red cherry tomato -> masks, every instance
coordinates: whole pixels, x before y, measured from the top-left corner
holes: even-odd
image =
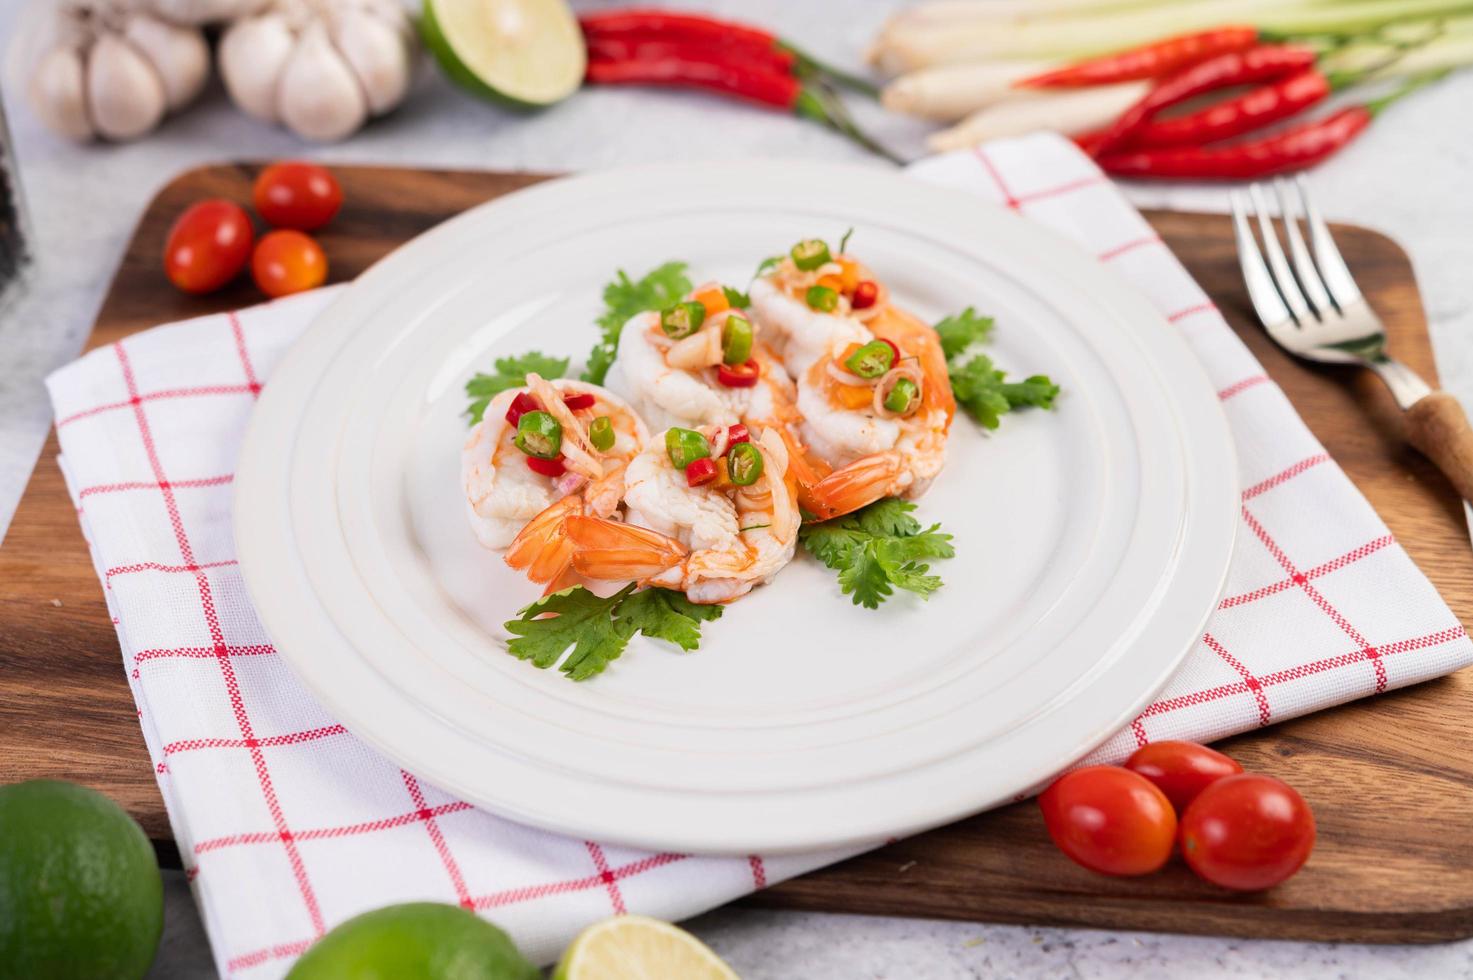
[[[718,477],[718,469],[714,460],[709,457],[703,457],[690,463],[685,470],[689,486],[694,487],[701,486],[712,482]]]
[[[525,456],[527,466],[530,470],[541,475],[553,478],[563,475],[566,471],[566,467],[561,456],[551,459],[547,459],[531,456]]]
[[[727,433],[727,438],[728,452],[730,447],[740,443],[750,441],[750,432],[744,424],[738,423],[729,427]]]
[[[1048,832],[1057,846],[1075,862],[1091,870],[1117,876],[1145,875],[1158,869],[1169,859],[1176,832],[1176,816],[1163,792],[1141,775],[1118,766],[1092,766],[1067,773],[1050,785],[1038,799]]]
[[[217,290],[236,277],[250,256],[254,234],[249,216],[238,204],[221,199],[212,199],[197,203],[186,209],[173,224],[167,238],[164,256],[165,272],[173,284],[185,292],[200,294]]]
[[[596,402],[595,396],[591,393],[581,392],[566,394],[563,398],[566,406],[571,410],[575,411],[593,407]]]
[[[253,196],[256,212],[268,223],[277,227],[308,231],[317,229],[328,223],[340,209],[343,197],[340,186],[329,170],[318,165],[299,161],[274,163],[265,168],[256,179]]]
[[[541,404],[534,396],[524,391],[518,393],[512,401],[505,415],[506,422],[513,427],[517,425],[522,415],[529,412],[541,410]]]
[[[314,288],[323,284],[327,274],[327,260],[319,244],[307,234],[293,230],[275,230],[267,234],[257,243],[252,259],[253,276],[259,288],[270,297],[279,297]]]
[[[870,280],[862,280],[855,286],[851,300],[851,307],[857,310],[871,307],[877,302],[879,292],[878,285]]]
[[[1203,745],[1181,741],[1163,741],[1148,744],[1138,749],[1125,763],[1125,767],[1142,775],[1161,789],[1179,813],[1207,786],[1219,779],[1243,772],[1242,766],[1227,756]]]
[[[749,359],[745,363],[733,366],[724,364],[718,365],[717,375],[719,383],[727,387],[742,388],[755,386],[760,376],[760,369],[755,359]]]
[[[1267,889],[1291,877],[1307,861],[1316,839],[1315,823],[1308,805],[1296,790],[1275,778],[1257,774],[1237,774],[1217,780],[1203,790],[1181,816],[1181,849],[1186,862],[1201,878],[1225,888],[1248,891]]]

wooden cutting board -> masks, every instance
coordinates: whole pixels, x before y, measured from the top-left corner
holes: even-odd
[[[1197,881],[1180,864],[1142,880],[1109,880],[1074,867],[1050,846],[1031,802],[993,811],[777,886],[748,901],[787,908],[1306,939],[1397,942],[1449,940],[1473,934],[1473,672],[1463,673],[1232,739],[1223,747],[1248,767],[1280,776],[1297,786],[1314,805],[1321,837],[1312,861],[1296,879],[1264,895],[1232,896]],[[55,460],[55,437],[48,443],[0,553],[0,749],[4,780],[61,776],[97,787],[125,805],[169,855],[169,829],[140,733],[112,627]],[[1218,216],[1153,212],[1147,217],[1210,294],[1466,625],[1473,614],[1473,564],[1460,504],[1437,471],[1401,444],[1399,413],[1367,372],[1311,368],[1283,357],[1249,321],[1227,220]],[[347,206],[322,238],[336,280],[350,279],[395,246],[453,214],[539,179],[529,175],[340,167]],[[260,298],[246,282],[207,298],[184,297],[166,284],[158,262],[168,225],[184,206],[203,197],[223,196],[247,203],[254,165],[233,165],[189,171],[165,188],[145,213],[99,314],[91,344],[103,344],[159,323],[256,303]],[[1435,372],[1421,305],[1408,260],[1393,241],[1359,227],[1341,227],[1336,235],[1360,283],[1391,329],[1394,350],[1429,381]]]

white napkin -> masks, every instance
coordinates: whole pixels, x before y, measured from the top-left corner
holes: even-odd
[[[65,472],[112,613],[150,756],[223,976],[278,978],[313,940],[349,916],[391,903],[433,899],[471,907],[507,929],[527,955],[545,963],[585,924],[619,911],[682,919],[774,882],[841,858],[843,853],[719,859],[644,853],[537,831],[482,812],[421,783],[354,739],[303,690],[274,652],[251,608],[236,565],[229,513],[234,462],[253,401],[279,358],[336,291],[328,289],[243,311],[159,327],[86,355],[49,378]],[[1217,388],[1235,436],[1244,493],[1242,528],[1222,606],[1161,697],[1092,757],[1117,761],[1140,743],[1163,738],[1213,739],[1446,673],[1473,662],[1473,647],[1461,625],[1148,224],[1073,145],[1053,137],[1029,137],[923,161],[910,169],[915,176],[1004,204],[1080,243],[1137,285],[1184,334]]]

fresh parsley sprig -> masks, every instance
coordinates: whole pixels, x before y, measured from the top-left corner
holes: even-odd
[[[615,358],[620,335],[625,322],[638,313],[670,307],[691,290],[692,284],[686,274],[687,264],[679,261],[669,261],[650,271],[638,280],[632,280],[624,270],[619,270],[616,279],[604,287],[603,298],[607,309],[595,320],[602,332],[601,338],[590,352],[582,380],[601,385]]]
[[[465,385],[466,394],[471,400],[466,410],[470,425],[475,425],[482,420],[486,408],[494,396],[505,390],[524,386],[527,373],[536,373],[545,378],[560,378],[566,373],[569,363],[569,358],[555,358],[537,351],[533,351],[522,355],[499,358],[494,362],[495,374],[477,373]]]
[[[1025,407],[1051,408],[1061,388],[1045,375],[1033,375],[1020,382],[1007,382],[1005,371],[997,368],[991,359],[976,348],[990,337],[993,319],[979,315],[969,306],[960,313],[943,319],[935,325],[948,366],[948,371],[956,401],[979,424],[988,429],[997,429],[1003,414]]]
[[[653,587],[637,591],[633,582],[611,596],[601,597],[579,585],[542,597],[519,611],[518,618],[505,623],[505,628],[515,637],[506,644],[510,654],[544,669],[553,665],[572,648],[558,669],[571,680],[582,681],[600,673],[623,652],[636,632],[667,641],[686,651],[697,649],[701,638],[701,623],[720,618],[723,608],[718,605],[697,605],[678,592]]]
[[[837,571],[841,592],[852,597],[854,603],[874,610],[898,588],[926,598],[943,584],[939,577],[931,574],[926,560],[952,558],[955,553],[951,535],[940,531],[939,524],[925,529],[912,515],[917,505],[897,498],[885,498],[848,515],[826,521],[801,525],[798,536],[805,548],[828,567]]]

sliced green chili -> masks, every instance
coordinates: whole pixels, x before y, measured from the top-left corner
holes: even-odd
[[[813,271],[832,260],[829,249],[824,241],[816,239],[802,240],[791,248],[790,253],[793,260],[798,269],[804,271]]]
[[[762,474],[764,465],[761,453],[754,444],[747,442],[734,444],[730,449],[728,456],[728,468],[731,482],[739,486],[751,486]]]
[[[666,335],[674,339],[681,339],[695,333],[705,320],[706,310],[702,303],[694,301],[680,302],[661,313],[661,326]]]
[[[890,370],[893,365],[895,355],[893,347],[882,341],[871,341],[861,346],[844,361],[845,369],[861,378],[872,379],[880,377]]]
[[[820,285],[814,285],[809,288],[805,295],[805,301],[810,308],[821,312],[832,312],[837,306],[840,294],[832,288]]]
[[[728,365],[744,364],[750,357],[753,344],[753,329],[750,321],[741,316],[731,315],[725,321],[722,328],[722,340],[723,362]]]
[[[559,457],[562,439],[562,425],[546,411],[534,411],[523,414],[518,422],[514,444],[525,454],[544,459],[551,459]]]
[[[896,414],[903,415],[909,412],[919,397],[919,386],[911,379],[903,377],[896,380],[894,385],[884,398],[882,403],[886,409]]]
[[[672,426],[666,433],[665,438],[668,458],[677,469],[684,470],[695,460],[710,457],[710,445],[705,436],[696,431]]]
[[[614,446],[615,440],[615,433],[611,418],[607,416],[598,416],[591,422],[589,430],[589,438],[594,448],[601,452],[606,452]]]

